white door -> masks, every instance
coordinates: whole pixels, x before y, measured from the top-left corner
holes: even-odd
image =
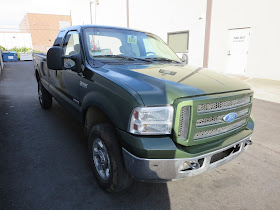
[[[245,28],[243,29],[232,29],[228,30],[228,38],[229,36],[228,43],[228,49],[227,56],[228,54],[227,69],[227,73],[232,74],[241,75],[245,75],[245,71],[247,64],[247,58],[250,39],[250,28]]]

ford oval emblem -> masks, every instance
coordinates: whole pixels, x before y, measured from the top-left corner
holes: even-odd
[[[236,120],[234,119],[238,116],[237,115],[236,113],[230,113],[226,115],[223,117],[223,120],[226,122],[232,122],[234,120]]]

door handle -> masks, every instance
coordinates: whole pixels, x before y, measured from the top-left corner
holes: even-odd
[[[78,73],[76,74],[83,78],[85,78],[85,77],[82,73]]]

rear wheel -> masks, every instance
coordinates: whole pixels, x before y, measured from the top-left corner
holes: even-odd
[[[38,96],[40,104],[43,109],[50,109],[52,105],[52,96],[44,87],[41,82],[42,81],[38,81]]]
[[[88,146],[90,162],[95,176],[99,184],[102,188],[108,192],[117,192],[125,189],[129,187],[132,182],[132,177],[128,173],[125,168],[122,156],[121,149],[120,145],[119,145],[116,133],[114,129],[110,124],[105,123],[94,126],[91,130],[89,137],[89,142]]]

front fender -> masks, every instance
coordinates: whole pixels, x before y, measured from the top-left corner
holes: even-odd
[[[113,91],[108,94],[104,94],[104,92],[91,91],[84,98],[82,105],[83,115],[83,119],[84,119],[86,111],[89,107],[94,106],[98,108],[104,112],[110,119],[114,125],[118,128],[122,130],[127,130],[128,125],[132,109],[138,106],[141,106],[137,100],[127,92],[122,91],[124,92],[117,94],[113,94]]]

